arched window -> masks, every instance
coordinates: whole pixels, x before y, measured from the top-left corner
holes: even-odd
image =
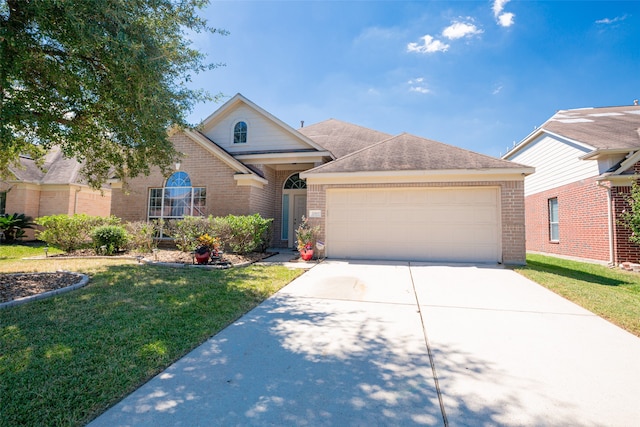
[[[283,188],[283,189],[287,190],[288,189],[306,189],[306,181],[301,178],[300,179],[299,173],[298,173],[291,175],[286,181]]]
[[[191,187],[191,182],[190,178],[188,174],[184,172],[176,172],[167,179],[165,187]]]
[[[235,124],[234,129],[234,144],[245,143],[247,142],[247,126],[246,122],[242,121],[240,121]]]
[[[205,216],[206,187],[193,187],[189,175],[185,172],[179,171],[174,173],[167,179],[164,187],[160,188],[151,188],[149,194],[149,202],[148,219],[178,219],[188,216]]]

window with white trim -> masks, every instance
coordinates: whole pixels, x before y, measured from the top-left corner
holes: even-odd
[[[248,142],[247,141],[247,132],[248,130],[246,122],[242,121],[240,121],[235,124],[234,129],[234,136],[233,140],[234,144],[239,144]]]
[[[559,223],[558,198],[552,198],[548,200],[549,222],[549,235],[550,241],[555,242],[559,242]]]
[[[206,187],[193,187],[189,175],[180,171],[175,173],[168,178],[164,187],[160,188],[151,188],[149,191],[148,217],[150,220],[157,219],[180,219],[186,216],[205,216],[206,194]]]

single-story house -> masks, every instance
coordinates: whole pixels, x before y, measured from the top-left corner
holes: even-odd
[[[620,215],[628,206],[626,202],[632,183],[637,181],[640,176],[640,106],[630,106],[560,110],[505,154],[502,158],[535,167],[536,173],[525,178],[526,231],[527,250],[535,252],[607,262],[616,265],[623,262],[637,262],[640,258],[640,246],[629,242],[630,231],[618,222]]]
[[[170,136],[174,146],[183,156],[171,176],[162,176],[158,169],[148,176],[130,179],[126,192],[118,183],[113,184],[111,213],[126,220],[174,219],[189,215],[259,214],[274,219],[271,245],[277,247],[295,247],[295,230],[304,215],[319,228],[326,256],[333,258],[515,263],[525,263],[524,178],[534,169],[513,162],[483,155],[408,134],[391,135],[332,119],[296,130],[238,93],[206,119],[198,128],[176,131]]]
[[[20,156],[19,165],[9,167],[11,175],[8,179],[0,180],[0,214],[22,213],[33,218],[50,215],[84,213],[91,215],[106,216],[110,215],[111,197],[111,189],[107,186],[99,190],[91,188],[82,177],[81,173],[82,165],[75,159],[65,157],[59,147],[53,147],[47,154],[41,167],[36,164],[34,160],[26,156]],[[27,238],[33,238],[32,230],[27,230]]]

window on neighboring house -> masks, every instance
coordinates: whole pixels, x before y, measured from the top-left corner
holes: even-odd
[[[242,121],[239,122],[234,125],[234,144],[245,143],[247,142],[247,126],[246,122]]]
[[[552,198],[548,200],[549,216],[549,232],[550,240],[554,242],[559,241],[559,223],[558,202],[557,198]]]
[[[176,172],[168,178],[164,187],[160,188],[151,188],[149,191],[148,217],[150,220],[159,219],[180,219],[186,216],[205,216],[206,190],[204,187],[193,187],[188,174],[184,172]]]
[[[7,192],[0,192],[0,215],[2,215],[6,213],[5,211],[6,209],[6,200]]]

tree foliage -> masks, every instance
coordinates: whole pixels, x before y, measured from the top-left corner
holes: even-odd
[[[0,0],[0,174],[7,175],[10,164],[15,164],[22,153],[37,159],[51,146],[60,145],[65,155],[85,162],[85,176],[91,185],[98,186],[114,172],[124,179],[149,172],[151,165],[158,165],[166,172],[178,155],[169,141],[167,132],[170,128],[186,126],[186,116],[196,102],[208,99],[208,94],[187,87],[192,74],[217,66],[206,63],[204,55],[193,47],[188,35],[201,32],[226,33],[209,27],[206,22],[195,13],[208,2],[204,0]]]
[[[631,236],[629,237],[629,241],[636,244],[640,244],[640,186],[635,181],[632,185],[631,191],[626,200],[629,207],[628,209],[624,209],[618,219],[619,223],[631,231]]]

